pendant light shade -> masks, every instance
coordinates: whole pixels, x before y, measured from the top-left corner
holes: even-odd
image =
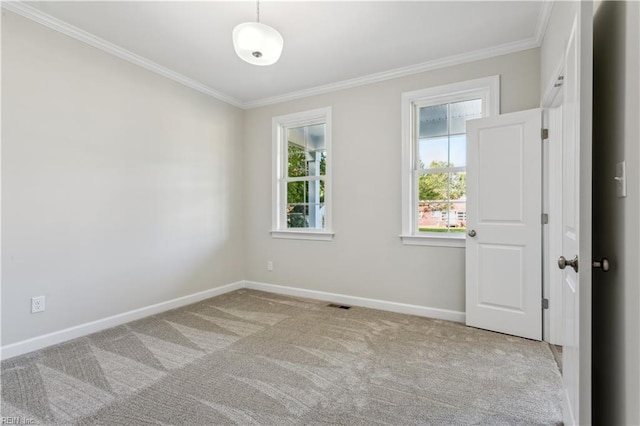
[[[278,61],[282,52],[284,40],[278,31],[267,25],[257,22],[249,22],[237,25],[234,29],[232,35],[234,48],[238,56],[246,62],[256,65],[264,66],[271,65]]]

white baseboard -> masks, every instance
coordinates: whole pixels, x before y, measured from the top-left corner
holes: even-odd
[[[466,313],[457,311],[359,297],[277,285],[251,281],[239,281],[227,285],[170,300],[116,315],[25,340],[0,347],[0,360],[8,359],[20,355],[87,335],[129,322],[243,288],[255,289],[278,294],[300,297],[381,310],[464,323]]]
[[[291,287],[270,284],[251,281],[244,281],[244,287],[246,288],[285,295],[301,297],[349,305],[358,306],[400,313],[464,323],[466,316],[464,312],[400,303],[332,293]]]
[[[37,350],[96,332],[155,314],[190,304],[245,287],[243,280],[233,283],[148,306],[69,328],[0,347],[0,359],[6,359]]]

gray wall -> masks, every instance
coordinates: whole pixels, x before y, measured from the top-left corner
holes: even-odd
[[[237,281],[243,279],[242,248],[242,111],[4,10],[2,13],[2,346],[15,342]],[[30,315],[30,297],[46,295],[46,312]]]
[[[400,240],[401,226],[401,151],[401,96],[403,92],[492,75],[501,74],[501,109],[504,113],[538,107],[539,103],[539,49],[517,53],[326,94],[249,110],[245,116],[245,157],[246,163],[245,208],[245,276],[247,280],[464,312],[464,249],[402,245]],[[269,233],[271,222],[271,118],[277,116],[326,106],[332,106],[333,144],[333,216],[335,239],[329,242],[272,239]],[[268,260],[274,261],[274,272],[268,272],[265,265]]]
[[[636,2],[601,2],[594,18],[594,71],[593,174],[594,180],[593,253],[595,258],[609,257],[613,263],[609,273],[593,272],[593,420],[595,424],[640,424],[638,409],[640,398],[640,340],[638,334],[640,319],[639,313],[640,239],[640,226],[638,220],[640,216],[640,148],[640,47],[640,4]],[[629,183],[627,198],[617,198],[615,190],[615,163],[626,160]]]

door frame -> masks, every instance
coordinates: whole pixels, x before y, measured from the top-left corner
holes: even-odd
[[[555,345],[562,345],[563,323],[563,313],[562,272],[556,266],[557,260],[562,254],[562,187],[557,183],[562,182],[562,161],[563,151],[562,128],[562,111],[563,99],[561,85],[564,69],[561,70],[553,81],[555,89],[547,102],[543,103],[543,127],[549,130],[549,137],[543,141],[543,212],[547,214],[548,221],[543,228],[543,297],[549,301],[548,309],[543,311],[543,340]]]

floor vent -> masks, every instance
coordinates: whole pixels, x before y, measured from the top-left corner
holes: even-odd
[[[350,306],[342,305],[331,303],[327,305],[329,307],[343,309],[347,310],[351,308]]]

